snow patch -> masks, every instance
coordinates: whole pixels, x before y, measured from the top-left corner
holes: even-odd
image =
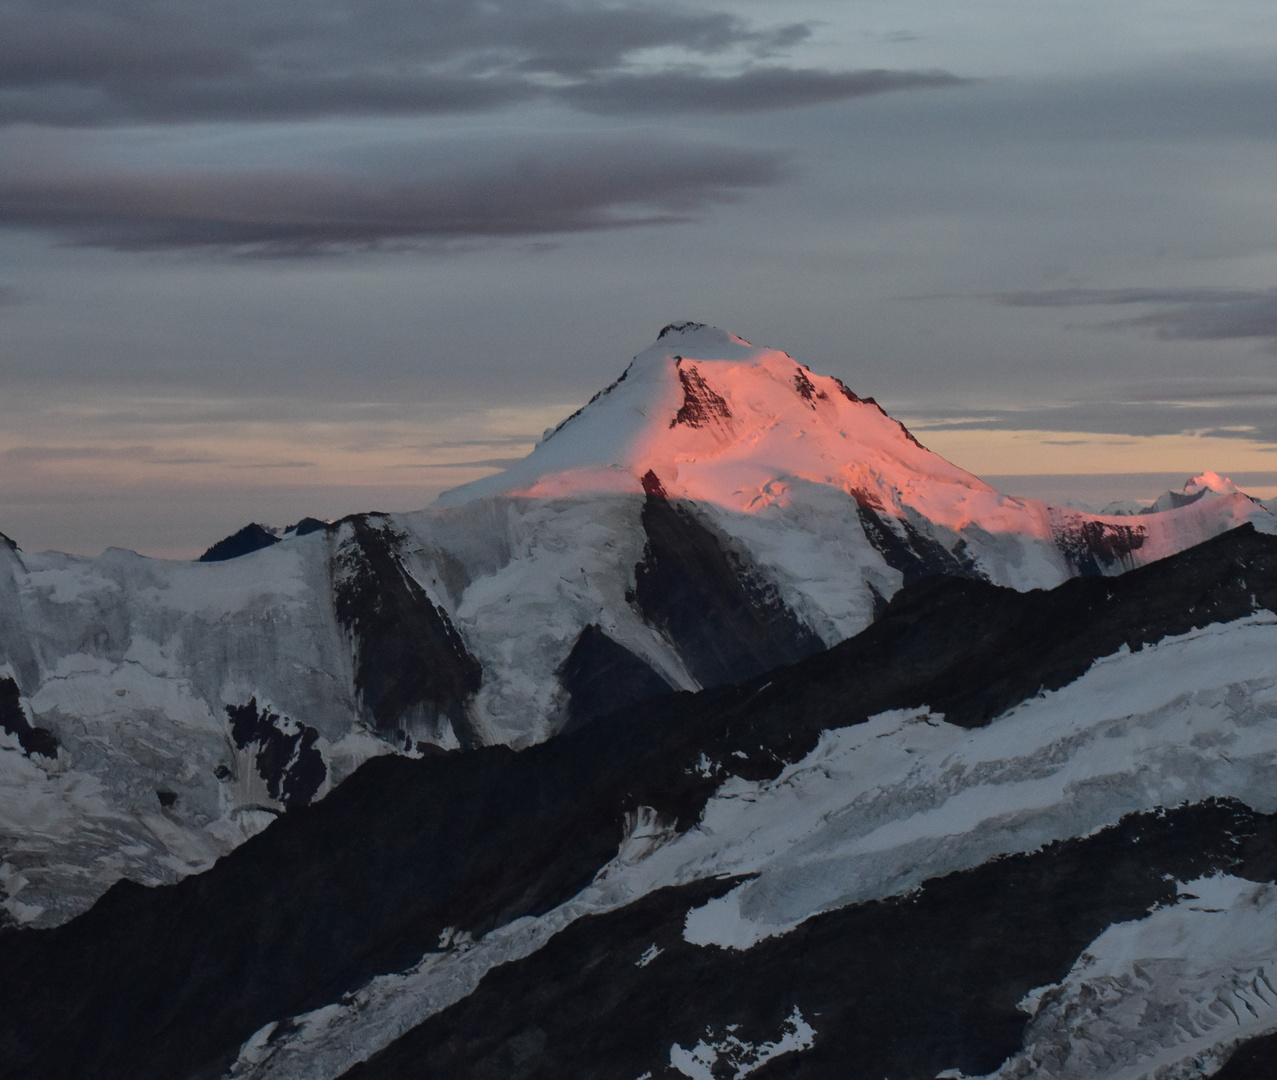
[[[243,1058],[231,1075],[256,1080],[329,1080],[468,993],[491,967],[529,955],[578,918],[621,908],[659,888],[715,877],[755,875],[721,898],[688,912],[684,934],[698,945],[744,948],[831,908],[908,892],[927,878],[1101,828],[1129,813],[1214,796],[1233,796],[1260,810],[1277,810],[1272,777],[1277,767],[1277,618],[1267,611],[1231,624],[1217,625],[1102,660],[1074,684],[1021,705],[983,729],[963,730],[924,710],[894,710],[861,725],[824,733],[812,752],[768,783],[728,777],[707,805],[697,828],[667,839],[655,811],[634,811],[618,855],[577,897],[542,916],[517,920],[462,948],[428,955],[411,971],[375,978],[321,1023],[297,1017],[298,1033],[276,1040],[271,1058],[257,1066]],[[1195,905],[1219,906],[1217,897],[1199,893]]]
[[[757,1070],[769,1061],[786,1054],[810,1049],[814,1043],[815,1031],[804,1018],[796,1005],[782,1025],[781,1033],[775,1041],[755,1045],[740,1038],[730,1030],[716,1038],[712,1032],[707,1032],[708,1042],[703,1038],[690,1051],[675,1043],[670,1050],[670,1066],[692,1080],[737,1080]]]
[[[556,674],[584,627],[595,625],[679,690],[699,687],[671,642],[643,620],[628,597],[644,549],[642,476],[652,469],[670,498],[697,499],[697,512],[824,643],[833,644],[863,630],[904,579],[866,535],[916,536],[962,558],[993,582],[1021,589],[1056,586],[1074,571],[1059,549],[1058,527],[1111,538],[1122,523],[1144,538],[1106,571],[1159,559],[1244,522],[1277,533],[1277,518],[1213,473],[1193,478],[1175,508],[1135,519],[1086,517],[1003,495],[912,441],[876,404],[770,350],[710,327],[679,323],[633,361],[626,373],[510,470],[445,495],[429,510],[377,519],[394,539],[405,570],[445,612],[484,671],[464,729],[446,724],[426,736],[449,750],[471,741],[525,747],[561,730],[568,702]],[[36,723],[62,744],[56,762],[0,766],[0,851],[24,848],[24,912],[41,909],[36,925],[52,925],[80,912],[122,875],[157,884],[201,868],[268,822],[246,764],[227,750],[224,708],[257,699],[316,731],[334,785],[373,753],[387,752],[362,728],[350,640],[333,618],[330,558],[351,526],[296,535],[232,561],[208,563],[167,562],[112,548],[97,559],[1,551],[4,669],[22,689]],[[675,423],[688,402],[687,382],[708,412]],[[742,910],[755,910],[762,883]]]
[[[687,915],[685,937],[698,945],[745,949],[768,936],[786,932],[814,914],[853,903],[908,892],[928,877],[974,866],[998,855],[1034,850],[1052,841],[1091,832],[1129,813],[1218,796],[1232,796],[1266,813],[1277,808],[1270,775],[1277,766],[1277,617],[1267,612],[1230,624],[1211,627],[1098,661],[1085,676],[1063,689],[1026,702],[983,729],[968,730],[944,724],[928,713],[887,713],[859,726],[826,733],[812,753],[770,782],[726,781],[706,807],[699,826],[652,856],[641,872],[680,882],[714,874],[751,878]]]
[[[1220,1068],[1239,1042],[1277,1029],[1277,888],[1224,874],[1180,884],[1180,901],[1152,912],[1145,919],[1112,925],[1090,944],[1061,983],[1035,991],[1037,1005],[1021,1051],[1006,1062],[988,1080],[1137,1080],[1144,1077],[1178,1080],[1207,1075]]]

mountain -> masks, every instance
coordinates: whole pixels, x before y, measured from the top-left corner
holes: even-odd
[[[936,576],[902,587],[870,627],[824,652],[735,685],[641,702],[519,752],[497,744],[462,753],[372,759],[322,801],[290,812],[204,872],[156,889],[121,881],[87,913],[57,928],[0,931],[0,1077],[154,1080],[202,1077],[398,1080],[409,1077],[775,1077],[916,1080],[935,1077],[1149,1078],[1273,1076],[1277,965],[1277,539],[1246,526],[1117,578],[1078,577],[1050,590],[1020,592],[967,576]]]
[[[1201,500],[1244,494],[1230,479],[1208,471],[1186,481],[1180,491],[1167,490],[1151,503],[1146,505],[1134,500],[1111,502],[1098,509],[1098,513],[1110,516],[1144,515],[1179,509]],[[1260,503],[1271,511],[1272,507],[1264,503]]]
[[[326,798],[371,758],[395,752],[415,757],[498,746],[526,749],[626,706],[684,691],[730,687],[820,654],[875,625],[899,591],[942,575],[1021,590],[1051,588],[1076,577],[1111,576],[1155,562],[1246,523],[1271,533],[1277,518],[1235,489],[1142,517],[1096,515],[1006,496],[928,450],[873,401],[773,350],[688,322],[668,327],[609,387],[544,437],[529,457],[505,472],[451,492],[423,512],[302,522],[284,531],[252,525],[194,562],[166,562],[112,549],[95,560],[0,546],[0,907],[14,924],[53,927],[86,910],[115,880],[167,884],[206,869],[267,826]]]

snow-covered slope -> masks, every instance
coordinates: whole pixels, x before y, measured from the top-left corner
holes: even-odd
[[[475,706],[489,737],[517,744],[527,737],[504,727],[511,708],[552,718],[556,704],[553,675],[583,623],[594,618],[606,635],[651,665],[671,685],[686,689],[725,681],[695,662],[670,613],[653,611],[629,590],[645,557],[661,564],[653,528],[657,498],[671,501],[685,526],[723,549],[741,575],[770,593],[827,646],[861,630],[901,584],[934,573],[967,574],[1019,589],[1051,587],[1076,574],[1117,573],[1167,556],[1250,520],[1263,531],[1277,528],[1273,514],[1217,477],[1208,500],[1195,497],[1213,474],[1189,482],[1182,505],[1138,516],[1094,515],[1005,495],[926,449],[871,399],[862,399],[836,379],[815,374],[778,350],[756,347],[716,328],[682,323],[668,328],[610,386],[544,437],[532,455],[504,472],[443,494],[435,511],[402,520],[427,549],[449,511],[472,521],[503,514],[519,541],[513,558],[455,611],[463,636],[477,643],[496,634],[519,654],[510,666],[489,663]],[[727,682],[762,670],[746,661],[730,666]],[[517,603],[531,591],[536,618],[520,619]],[[779,652],[795,660],[804,649],[790,641]],[[512,624],[524,629],[510,645]]]
[[[669,497],[719,509],[733,536],[743,531],[738,515],[777,515],[802,533],[801,508],[810,487],[834,490],[884,522],[915,555],[923,556],[910,532],[916,527],[940,542],[954,560],[1012,588],[1050,587],[1073,573],[1094,569],[1115,572],[1159,558],[1205,539],[1231,524],[1269,516],[1230,482],[1209,472],[1188,482],[1182,495],[1159,500],[1141,522],[1111,521],[1005,495],[925,448],[871,398],[861,399],[837,379],[815,374],[778,350],[755,347],[737,336],[698,323],[667,326],[656,343],[635,358],[619,379],[544,437],[532,454],[504,472],[442,494],[437,506],[458,506],[495,495],[542,499],[662,491]],[[1192,505],[1207,494],[1224,500],[1206,513],[1162,515]],[[779,562],[785,551],[768,551]]]
[[[516,922],[485,937],[427,957],[414,969],[375,980],[349,1001],[289,1022],[289,1031],[267,1042],[274,1026],[247,1045],[232,1075],[260,1080],[316,1080],[333,1077],[474,990],[485,970],[525,958],[576,920],[622,909],[663,888],[723,877],[743,882],[721,895],[685,909],[681,938],[700,949],[749,950],[821,914],[914,891],[930,879],[1096,831],[1133,813],[1228,796],[1270,815],[1277,810],[1272,783],[1277,761],[1277,615],[1217,626],[1108,658],[1076,683],[998,716],[989,726],[969,732],[923,710],[879,714],[862,725],[826,732],[810,753],[769,780],[747,781],[728,773],[691,830],[680,834],[653,808],[639,808],[616,855],[591,886],[545,916]],[[1222,1041],[1226,1050],[1246,1035],[1277,1029],[1277,990],[1251,986],[1266,963],[1277,980],[1277,934],[1252,932],[1277,905],[1273,887],[1233,881],[1221,917],[1202,920],[1188,904],[1150,916],[1160,945],[1185,954],[1182,970],[1121,985],[1109,967],[1151,964],[1157,953],[1135,952],[1116,930],[1086,953],[1111,962],[1082,961],[1065,982],[1073,1000],[1095,1001],[1074,983],[1110,977],[1132,1001],[1093,1006],[1085,1043],[1073,1028],[1061,1035],[1062,992],[1032,997],[1031,1049],[1008,1064],[998,1077],[1024,1077],[1022,1062],[1072,1038],[1073,1065],[1041,1076],[1118,1076],[1098,1061],[1162,1053],[1159,1062],[1189,1060]],[[1235,1029],[1209,1013],[1217,992],[1255,995],[1264,1010]],[[1139,1015],[1155,997],[1180,1008],[1150,1031]],[[1218,886],[1197,883],[1190,891],[1209,896]],[[1136,922],[1126,936],[1155,933]]]
[[[526,747],[615,709],[674,690],[729,685],[814,654],[864,630],[901,586],[939,573],[979,578],[1018,589],[1051,587],[1075,575],[1114,574],[1165,557],[1246,522],[1271,531],[1277,518],[1223,481],[1202,480],[1215,494],[1139,517],[1090,515],[1004,495],[923,447],[873,402],[787,357],[708,326],[671,325],[605,391],[546,436],[527,460],[411,514],[361,516],[257,537],[266,547],[223,561],[176,564],[112,550],[95,560],[24,553],[0,542],[0,702],[9,701],[0,736],[0,907],[24,926],[53,925],[82,910],[119,877],[159,884],[203,868],[284,811],[319,799],[370,755],[498,744]]]
[[[1180,509],[1200,500],[1244,494],[1231,479],[1210,471],[1186,480],[1180,491],[1167,490],[1150,504],[1144,504],[1134,500],[1123,500],[1109,503],[1102,507],[1084,507],[1079,504],[1079,509],[1093,510],[1101,515],[1118,516],[1145,515]],[[1263,504],[1268,509],[1272,510],[1267,504]]]
[[[1020,593],[967,578],[930,579],[905,588],[870,629],[824,653],[737,686],[655,700],[517,753],[501,746],[413,760],[382,755],[308,810],[287,816],[197,877],[162,889],[118,888],[67,926],[0,937],[0,1077],[399,1079],[412,1076],[688,1078],[761,1076],[911,1080],[987,1076],[1166,1080],[1212,1074],[1241,1044],[1276,1032],[1277,732],[1277,539],[1244,528],[1114,580],[1073,580],[1049,592]]]

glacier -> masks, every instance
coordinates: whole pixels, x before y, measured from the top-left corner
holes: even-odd
[[[1245,523],[1271,532],[1277,518],[1219,478],[1192,483],[1181,501],[1142,515],[1092,515],[1004,495],[926,449],[873,401],[775,351],[699,323],[669,326],[606,390],[548,434],[528,458],[504,472],[445,494],[426,511],[395,515],[365,515],[286,535],[279,543],[224,562],[157,561],[114,549],[94,560],[0,545],[0,675],[17,687],[27,726],[48,731],[59,745],[52,759],[0,742],[0,911],[20,926],[53,926],[83,910],[121,876],[154,885],[200,871],[287,810],[285,790],[319,799],[372,756],[491,745],[528,746],[617,703],[621,686],[662,693],[739,680],[851,637],[865,628],[902,584],[936,573],[966,574],[1019,589],[1051,587],[1077,574],[1123,572]],[[232,737],[232,714],[250,705],[276,719],[245,744]],[[590,668],[609,654],[608,675]]]

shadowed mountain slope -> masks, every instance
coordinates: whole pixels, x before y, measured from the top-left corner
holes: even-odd
[[[1277,540],[1245,528],[1118,579],[1077,579],[1049,592],[1020,593],[970,579],[938,579],[902,590],[870,630],[810,659],[732,688],[664,697],[596,720],[578,731],[516,753],[500,746],[421,759],[383,758],[370,761],[320,803],[292,811],[207,871],[161,889],[119,883],[91,911],[59,928],[0,934],[0,1077],[159,1078],[217,1076],[262,1025],[342,1000],[380,973],[402,971],[468,933],[475,938],[556,910],[596,879],[634,829],[636,808],[654,807],[654,830],[672,836],[695,826],[715,793],[741,783],[772,780],[816,747],[822,731],[856,724],[875,714],[926,704],[960,725],[980,725],[1042,691],[1072,683],[1099,658],[1277,607]],[[987,1062],[1015,1041],[1009,997],[1022,983],[1067,966],[1083,939],[1123,912],[1142,910],[1168,888],[1162,876],[1241,868],[1231,837],[1264,834],[1268,826],[1255,817],[1250,824],[1195,824],[1178,862],[1150,856],[1131,871],[1144,885],[1087,915],[1036,968],[1030,966],[990,999],[997,1035],[953,1060]],[[635,940],[654,917],[667,937],[689,906],[720,886],[700,885],[689,895],[623,915],[603,939]],[[774,937],[764,971],[785,965],[785,942],[819,951],[819,928],[862,917],[854,906],[796,937]],[[992,962],[978,950],[951,961],[974,975]],[[955,936],[969,932],[968,913],[948,925]],[[909,918],[884,915],[909,940]],[[750,1005],[762,1026],[776,1019],[762,1006]]]

